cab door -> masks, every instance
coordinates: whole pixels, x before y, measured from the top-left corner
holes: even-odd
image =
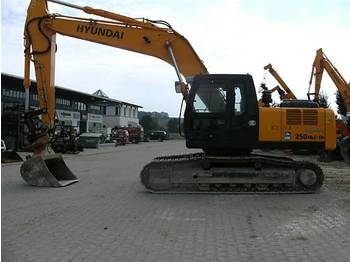
[[[230,82],[230,97],[231,97],[227,112],[228,112],[229,118],[227,138],[229,144],[231,148],[242,149],[252,149],[256,147],[258,143],[258,108],[255,89],[251,75],[232,75]]]

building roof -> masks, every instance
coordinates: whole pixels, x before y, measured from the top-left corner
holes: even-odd
[[[96,103],[102,105],[102,104],[107,105],[110,103],[122,104],[135,107],[142,108],[142,106],[122,101],[110,98],[107,96],[103,96],[95,95],[96,92],[100,91],[104,94],[105,94],[101,89],[97,90],[94,94],[90,94],[83,92],[64,87],[59,86],[55,85],[56,93],[70,92],[73,96],[72,98],[77,97],[81,99],[85,99],[92,103]],[[2,72],[1,74],[2,78],[3,76],[23,81],[24,79],[23,77],[17,76],[10,74]],[[36,81],[32,80],[31,79],[31,84],[36,86]],[[37,87],[32,87],[35,88]]]
[[[105,92],[104,92],[100,89],[99,89],[92,94],[92,95],[97,96],[104,97],[105,98],[109,98]]]

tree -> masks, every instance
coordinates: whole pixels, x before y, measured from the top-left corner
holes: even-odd
[[[157,120],[158,119],[156,119],[149,115],[144,115],[140,121],[140,123],[143,127],[146,133],[147,133],[151,130],[156,130],[160,128],[160,126]]]
[[[325,108],[329,108],[330,105],[328,101],[328,97],[325,93],[321,92],[319,96],[319,100],[318,102],[320,107]]]
[[[345,107],[345,102],[339,91],[337,91],[336,94],[336,103],[338,108],[337,109],[337,113],[345,117],[346,117],[347,113],[346,106]]]
[[[168,125],[168,130],[171,134],[172,133],[178,132],[179,128],[179,120],[176,118],[170,118],[168,121],[167,127]]]

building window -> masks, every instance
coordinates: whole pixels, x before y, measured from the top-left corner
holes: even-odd
[[[23,99],[25,97],[25,93],[24,92],[15,90],[3,89],[2,94],[5,96],[21,99]]]
[[[88,132],[90,132],[101,133],[105,131],[105,129],[102,124],[103,123],[89,122],[88,123]]]
[[[74,108],[75,110],[86,111],[86,104],[81,102],[74,102]]]
[[[117,105],[115,108],[115,115],[117,115],[118,117],[119,113],[119,107]]]
[[[70,106],[71,104],[70,100],[66,99],[58,98],[56,98],[56,104],[64,105],[66,106]]]
[[[115,116],[116,114],[116,107],[114,106],[106,106],[105,115],[110,116]]]
[[[101,107],[96,105],[91,105],[88,107],[92,110],[100,111],[101,109]]]

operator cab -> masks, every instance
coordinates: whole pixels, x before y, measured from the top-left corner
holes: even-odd
[[[186,144],[188,148],[200,148],[209,154],[221,155],[234,154],[246,154],[258,145],[258,113],[259,115],[256,93],[252,77],[248,73],[247,75],[235,74],[210,74],[208,75],[198,75],[194,77],[186,104],[184,128],[186,140]]]

